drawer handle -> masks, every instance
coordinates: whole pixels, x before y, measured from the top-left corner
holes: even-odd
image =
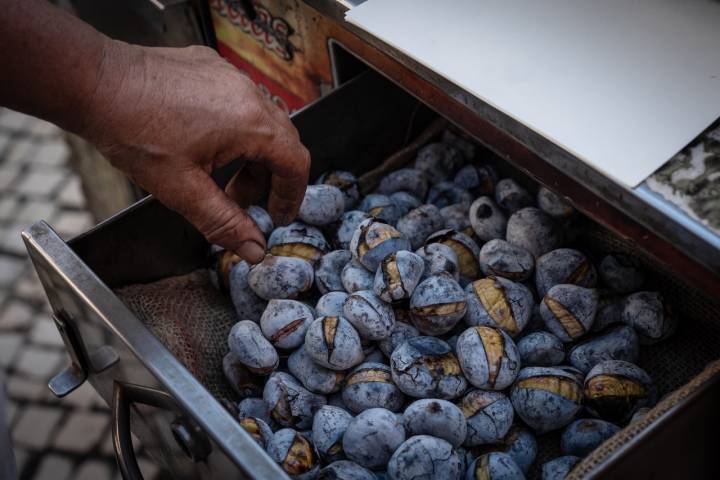
[[[116,458],[121,475],[124,480],[143,480],[134,451],[132,442],[130,420],[130,407],[133,402],[167,410],[177,413],[178,417],[171,425],[171,430],[176,441],[188,457],[195,462],[204,461],[209,455],[212,449],[210,443],[197,426],[187,418],[183,417],[173,397],[163,391],[143,386],[119,382],[115,381],[113,390],[112,413],[112,428],[113,442]]]

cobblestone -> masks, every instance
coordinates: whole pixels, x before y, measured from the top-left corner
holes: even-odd
[[[85,208],[85,201],[78,177],[72,173],[66,161],[68,154],[61,132],[55,125],[0,108],[0,369],[5,370],[8,398],[8,416],[20,480],[62,480],[119,478],[112,448],[108,407],[88,382],[63,399],[57,399],[47,388],[47,380],[69,361],[58,333],[52,321],[49,306],[41,285],[29,262],[19,232],[35,221],[45,219],[66,237],[81,233],[93,223]],[[135,442],[139,465],[147,480],[157,479],[163,473],[147,457],[140,442]]]

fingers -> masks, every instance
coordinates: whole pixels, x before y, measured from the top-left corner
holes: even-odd
[[[264,256],[266,246],[264,237],[250,217],[216,185],[206,173],[199,169],[192,169],[179,175],[157,194],[161,202],[185,216],[206,238],[211,243],[217,244],[235,253],[252,264],[260,262]]]
[[[296,217],[304,196],[308,180],[310,167],[310,156],[307,150],[300,142],[296,133],[283,129],[280,138],[276,138],[263,156],[266,165],[272,173],[270,185],[271,189],[268,198],[268,210],[276,225],[284,225],[290,222]]]

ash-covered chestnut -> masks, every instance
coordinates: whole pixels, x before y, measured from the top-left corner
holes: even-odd
[[[374,273],[365,268],[360,262],[355,259],[353,259],[345,265],[341,273],[341,281],[345,290],[349,293],[351,293],[362,290],[372,290],[374,282]]]
[[[521,469],[510,455],[500,452],[491,452],[477,458],[472,463],[466,473],[465,480],[524,480],[525,477]]]
[[[390,357],[397,346],[398,346],[408,339],[420,336],[420,332],[413,326],[407,323],[399,321],[396,321],[392,330],[389,336],[377,342],[379,349],[388,357]]]
[[[408,251],[402,250],[391,254],[384,258],[381,262],[374,279],[373,291],[384,301],[390,303],[400,301],[405,299],[409,299],[420,280],[424,269],[424,261],[420,256]]]
[[[411,194],[419,198],[425,198],[428,188],[427,178],[423,172],[415,168],[402,168],[389,173],[381,181],[377,191],[381,194],[389,195],[399,191],[403,191]]]
[[[223,374],[233,390],[237,393],[240,398],[255,397],[261,395],[262,391],[262,377],[253,374],[249,370],[232,352],[228,352],[223,359]]]
[[[440,213],[440,210],[435,205],[425,204],[411,210],[397,221],[396,229],[401,233],[409,240],[412,248],[416,249],[420,247],[428,236],[440,229],[444,227],[444,220]]]
[[[310,441],[298,432],[290,428],[287,428],[276,431],[268,449],[269,456],[292,478],[298,480],[311,480],[317,477],[320,467],[320,461],[319,456],[315,448]]]
[[[505,211],[509,213],[513,213],[523,208],[531,206],[534,204],[533,198],[528,191],[514,180],[510,178],[505,178],[496,183],[494,195],[496,203]]]
[[[260,206],[254,205],[249,205],[246,210],[248,214],[256,224],[258,228],[266,237],[270,235],[274,228],[274,224],[272,219],[268,212]]]
[[[327,316],[342,316],[343,312],[343,305],[348,295],[345,291],[331,291],[320,297],[315,307],[315,313],[318,317]]]
[[[504,240],[500,239],[493,239],[484,244],[480,251],[479,260],[481,270],[484,275],[488,276],[492,275],[507,278],[514,281],[524,281],[531,277],[534,270],[535,260],[533,255],[529,252],[521,247],[511,244]]]
[[[363,198],[358,208],[377,220],[391,225],[395,225],[399,218],[406,213],[399,205],[392,201],[392,200],[389,196],[381,194],[369,194]]]
[[[321,470],[316,480],[377,480],[378,478],[373,472],[352,461],[346,460],[338,460],[328,465]]]
[[[306,388],[312,392],[322,394],[328,394],[340,391],[342,387],[345,376],[344,372],[326,368],[317,363],[307,352],[303,344],[289,356],[287,362],[288,369],[292,375],[296,377],[303,385]]]
[[[427,435],[416,435],[403,442],[392,455],[387,466],[387,475],[390,480],[412,480],[425,478],[430,479],[461,480],[464,470],[464,463],[460,456],[450,443],[442,439]]]
[[[330,248],[324,236],[320,230],[313,226],[302,222],[296,221],[289,225],[276,228],[269,237],[268,242],[268,247],[271,254],[277,256],[295,257],[306,260],[314,265]]]
[[[505,237],[508,242],[524,248],[537,257],[546,253],[559,247],[562,240],[562,233],[552,218],[539,209],[532,207],[527,207],[513,213],[508,220]]]
[[[542,480],[556,480],[565,479],[573,468],[581,461],[581,458],[571,455],[556,458],[543,464],[542,467]]]
[[[449,332],[465,315],[467,308],[467,304],[464,292],[458,283],[449,274],[443,272],[431,276],[422,281],[415,289],[410,300],[410,313],[413,324],[421,332],[427,335],[438,335]]]
[[[350,294],[346,300],[343,308],[344,316],[357,330],[362,338],[366,340],[380,340],[389,336],[394,326],[395,321],[393,309],[373,292],[369,290],[362,290]]]
[[[622,312],[624,308],[624,298],[619,296],[601,294],[598,304],[595,320],[592,327],[593,331],[604,331],[608,326],[619,324],[623,322],[622,317]]]
[[[676,326],[676,321],[670,310],[669,305],[664,302],[662,296],[657,292],[638,292],[626,297],[623,308],[622,315],[623,322],[633,327],[637,331],[641,345],[650,345],[664,340],[674,333]]]
[[[377,348],[373,348],[369,351],[365,348],[365,356],[364,363],[379,363],[387,365],[388,361],[382,351]]]
[[[372,218],[362,221],[357,228],[351,241],[350,250],[354,258],[358,260],[363,266],[372,272],[376,271],[381,261],[388,255],[400,250],[410,250],[410,244],[408,239],[392,226]]]
[[[628,294],[640,290],[645,282],[645,274],[639,266],[637,261],[628,255],[618,254],[609,254],[602,258],[598,268],[598,272],[604,284],[618,294]]]
[[[347,458],[367,468],[374,469],[379,469],[385,466],[397,447],[405,441],[405,432],[401,422],[393,412],[382,408],[371,408],[360,413],[353,419],[347,427],[343,439],[343,449]]]
[[[459,150],[449,145],[442,143],[432,143],[420,149],[415,159],[414,167],[424,172],[431,183],[435,184],[444,180],[451,178],[462,165],[465,161]]]
[[[461,285],[465,285],[469,281],[477,279],[480,273],[479,262],[479,255],[480,249],[473,239],[467,235],[450,229],[445,229],[434,233],[427,238],[425,244],[440,243],[452,248],[458,258],[460,281]]]
[[[350,249],[350,243],[354,233],[357,228],[362,222],[370,217],[367,213],[359,210],[352,210],[344,213],[339,220],[339,224],[333,235],[333,242],[337,249]]]
[[[582,407],[583,393],[581,382],[577,377],[561,369],[553,367],[526,367],[521,370],[515,383],[511,388],[510,398],[516,413],[524,422],[540,434],[563,427],[572,421]]]
[[[320,226],[330,224],[339,218],[345,210],[345,197],[340,189],[331,185],[319,184],[321,185],[308,185],[305,190],[305,195],[298,211],[298,218],[309,225],[316,225]]]
[[[460,186],[476,195],[485,196],[494,194],[495,189],[495,185],[497,181],[497,174],[491,166],[487,165],[483,165],[469,164],[460,169],[454,177],[454,182]]]
[[[439,212],[443,220],[443,226],[438,228],[452,229],[470,236],[474,234],[469,217],[469,204],[462,203],[458,203],[441,208]]]
[[[477,145],[461,134],[448,129],[443,131],[441,139],[442,143],[450,145],[456,148],[463,155],[465,160],[472,160],[476,157]]]
[[[359,185],[356,177],[351,172],[345,171],[332,171],[322,174],[315,183],[329,185],[339,188],[342,193],[344,201],[344,209],[347,210],[353,209],[360,197]]]
[[[310,326],[305,337],[305,349],[307,353],[315,362],[324,367],[334,370],[345,370],[361,363],[364,357],[363,348],[357,331],[345,318],[336,316],[318,317]]]
[[[468,284],[465,289],[468,307],[465,317],[466,323],[471,326],[483,325],[501,328],[512,336],[519,334],[529,322],[534,302],[533,296],[529,289],[522,284],[514,282],[506,278],[490,276]]]
[[[279,299],[281,300],[271,300],[261,318],[260,322],[260,326],[264,336],[277,348],[286,350],[296,348],[304,342],[306,332],[314,318],[314,314],[311,308],[303,303],[297,301]]]
[[[423,279],[435,274],[446,272],[452,276],[457,281],[459,278],[459,261],[457,255],[453,249],[442,243],[433,243],[425,245],[414,252],[421,257],[424,261]]]
[[[272,428],[275,424],[271,417],[269,405],[261,398],[257,397],[248,397],[239,402],[237,407],[238,413],[237,415],[239,419],[247,417],[253,417],[259,419]],[[261,390],[259,394],[263,394]]]
[[[514,416],[513,406],[507,396],[500,392],[495,391],[473,390],[463,397],[458,404],[467,421],[467,434],[464,444],[471,447],[486,444],[499,443],[505,436],[512,425]]]
[[[312,425],[312,441],[324,461],[329,462],[345,458],[342,443],[342,438],[353,417],[350,413],[340,408],[328,405],[324,405],[315,414]]]
[[[563,197],[550,190],[545,187],[541,187],[538,192],[537,197],[537,203],[538,207],[550,216],[559,220],[564,220],[569,218],[574,214],[575,210],[571,204]]]
[[[561,449],[564,454],[582,457],[587,455],[601,444],[620,430],[618,426],[609,422],[598,419],[581,419],[573,422],[566,427],[561,436]]]
[[[240,417],[239,422],[242,428],[253,437],[253,438],[263,449],[267,449],[270,445],[273,439],[273,431],[266,422],[259,418],[255,417]]]
[[[208,255],[208,273],[210,281],[216,289],[223,291],[229,288],[229,278],[231,269],[239,263],[243,262],[239,256],[232,252],[224,249],[217,245],[212,245]]]
[[[518,425],[513,425],[501,442],[501,447],[500,451],[507,454],[513,458],[517,464],[526,475],[534,462],[537,455],[538,449],[537,441],[532,433],[528,430]]]
[[[268,375],[278,367],[279,363],[279,357],[276,350],[270,342],[266,339],[257,323],[249,320],[242,320],[234,325],[230,331],[228,338],[228,345],[230,350],[240,362],[244,364],[252,373],[259,375]]]
[[[567,248],[559,248],[545,254],[538,258],[536,265],[535,282],[538,293],[541,297],[545,295],[549,289],[558,284],[571,284],[589,288],[596,287],[597,274],[594,267],[587,257],[580,251]]]
[[[372,408],[383,408],[395,412],[401,408],[405,399],[404,395],[393,382],[390,367],[381,363],[366,362],[357,366],[347,377],[342,393],[344,403],[352,412],[357,413]]]
[[[554,334],[564,342],[570,342],[579,338],[591,329],[596,312],[598,301],[598,292],[594,289],[590,289],[574,285],[561,284],[551,287],[544,297],[540,305],[540,313],[549,331]]]
[[[389,195],[391,200],[405,213],[422,205],[423,203],[419,198],[407,192],[402,191],[398,191]]]
[[[465,440],[467,432],[467,424],[464,413],[455,405],[445,400],[437,399],[421,399],[410,404],[403,413],[403,422],[408,436],[424,434],[443,439],[455,447],[462,445]]]
[[[522,366],[553,366],[561,364],[565,357],[565,350],[562,341],[556,336],[548,332],[542,331],[538,331],[529,334],[520,339],[517,343],[517,347],[521,360]]]
[[[475,326],[467,329],[459,336],[455,348],[458,360],[467,380],[475,387],[488,390],[502,390],[510,386],[515,379],[520,369],[520,358],[515,344],[509,335],[499,328],[484,326]]]
[[[473,200],[472,194],[455,183],[451,181],[442,181],[432,186],[429,191],[427,197],[427,202],[441,208],[457,204],[463,204],[469,207]]]
[[[279,299],[292,299],[309,290],[313,286],[314,274],[312,265],[307,261],[300,258],[283,256],[267,255],[262,262],[252,267],[249,272],[247,278],[248,284],[255,294],[266,300]]]
[[[271,418],[281,426],[305,430],[311,427],[314,413],[327,402],[325,397],[311,392],[306,389],[291,375],[283,372],[277,371],[270,376],[263,390],[263,398],[270,408]]]
[[[504,239],[506,235],[507,218],[492,198],[483,196],[476,199],[471,205],[469,211],[469,219],[472,227],[477,237],[484,241],[489,241],[493,239]]]
[[[331,291],[344,291],[341,276],[345,265],[353,258],[349,250],[334,250],[322,256],[316,267],[314,275],[316,286],[322,295]]]
[[[656,393],[650,377],[645,371],[636,365],[620,360],[607,360],[594,366],[586,376],[584,384],[585,405],[588,411],[593,415],[615,423],[624,424],[639,408],[650,406],[654,403]]]
[[[409,339],[397,347],[391,355],[391,367],[393,382],[407,395],[417,398],[431,398],[450,399],[455,398],[462,394],[467,387],[467,382],[462,373],[458,360],[447,343],[435,337],[422,336]]]
[[[250,266],[246,261],[241,261],[233,266],[229,272],[229,287],[230,297],[236,311],[238,318],[252,320],[256,322],[260,320],[262,314],[266,307],[267,302],[255,294],[248,284],[248,274],[250,270]]]
[[[574,346],[569,352],[568,358],[571,365],[585,373],[589,372],[596,364],[606,360],[622,360],[633,363],[637,361],[639,354],[639,343],[638,336],[633,328],[625,325],[620,325],[611,328],[605,332],[581,342]]]

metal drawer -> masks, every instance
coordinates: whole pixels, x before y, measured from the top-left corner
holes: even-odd
[[[124,422],[129,398],[136,401],[132,407],[132,429],[156,459],[177,478],[287,478],[215,398],[190,373],[112,292],[118,287],[188,273],[205,265],[208,244],[184,219],[149,197],[69,242],[63,242],[45,222],[37,223],[23,234],[29,253],[45,288],[72,361],[70,369],[53,386],[62,394],[86,377],[114,410],[116,424],[115,441],[123,454],[121,465],[132,465]],[[429,108],[370,70],[294,115],[293,120],[313,158],[312,178],[330,168],[343,168],[358,172],[367,171],[401,148],[437,117]],[[715,407],[720,396],[717,379],[676,404],[652,425],[593,471],[593,477],[612,478],[632,472],[640,477],[669,478],[679,471],[703,474],[711,468],[718,474],[712,458],[705,454],[720,425],[720,418]],[[238,167],[231,165],[215,173],[220,184],[227,180]],[[520,176],[511,166],[496,158],[498,168]],[[684,435],[679,443],[676,435]]]

